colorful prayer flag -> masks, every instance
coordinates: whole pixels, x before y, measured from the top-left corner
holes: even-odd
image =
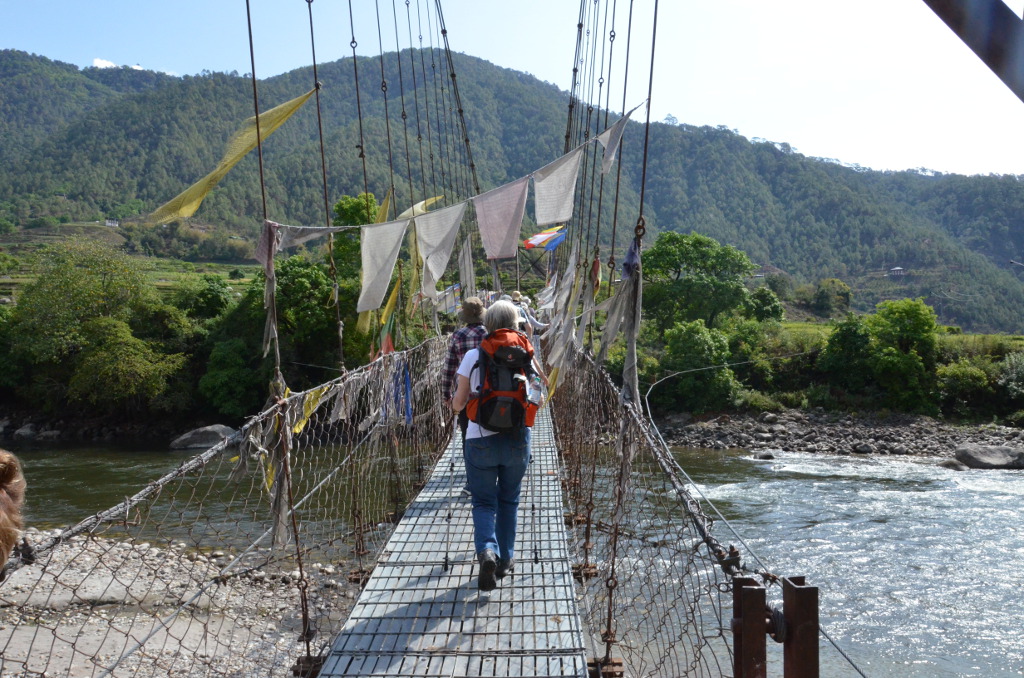
[[[547,251],[551,251],[559,243],[563,241],[565,237],[565,233],[562,224],[542,231],[524,241],[524,248],[531,249],[543,245]],[[551,240],[558,240],[555,244],[551,246]]]

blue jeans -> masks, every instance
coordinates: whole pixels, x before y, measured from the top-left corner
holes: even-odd
[[[513,558],[517,524],[517,514],[522,480],[530,460],[530,428],[524,428],[518,432],[507,434],[498,434],[481,438],[470,438],[465,441],[466,472],[473,505],[474,539],[477,554],[487,549],[493,550],[500,561],[507,562]]]

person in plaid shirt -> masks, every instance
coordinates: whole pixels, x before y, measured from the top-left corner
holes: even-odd
[[[460,312],[460,318],[466,326],[454,332],[450,340],[449,349],[442,376],[442,393],[446,401],[450,402],[454,394],[456,372],[465,354],[470,350],[478,347],[487,334],[486,328],[483,324],[484,306],[482,300],[477,297],[469,297],[463,301],[463,306]],[[460,418],[460,428],[465,432],[466,425],[462,420],[464,416]]]
[[[455,391],[455,379],[458,368],[467,351],[478,347],[487,334],[483,321],[485,309],[481,299],[475,296],[464,299],[460,317],[466,326],[454,332],[451,339],[442,377],[442,394],[450,408]],[[457,413],[458,423],[462,434],[463,446],[465,448],[465,439],[468,421],[464,408]],[[464,497],[469,497],[468,485],[461,490]]]

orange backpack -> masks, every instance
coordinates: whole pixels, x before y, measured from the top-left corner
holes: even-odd
[[[508,433],[524,427],[533,427],[537,406],[527,400],[529,384],[535,372],[533,368],[533,348],[525,333],[510,329],[499,329],[487,336],[479,345],[479,359],[473,369],[480,369],[480,387],[478,396],[469,400],[466,410],[468,419],[490,431]]]

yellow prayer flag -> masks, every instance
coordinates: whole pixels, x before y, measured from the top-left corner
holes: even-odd
[[[386,305],[381,315],[380,321],[380,325],[384,326],[395,310],[398,300],[398,295],[402,284],[401,275],[399,277],[393,288]]]
[[[548,393],[548,397],[547,402],[550,402],[554,397],[558,382],[559,372],[559,368],[555,366],[548,375],[548,381],[547,385]]]
[[[418,215],[425,214],[430,206],[444,198],[444,195],[439,195],[424,200],[417,203],[399,215],[398,219],[412,218]]]
[[[192,216],[196,211],[207,194],[241,159],[257,145],[256,124],[256,116],[246,119],[241,128],[230,139],[221,161],[212,172],[160,207],[150,215],[150,222],[158,224]],[[308,100],[315,89],[259,115],[260,141],[264,140],[277,129]]]
[[[393,193],[393,189],[389,189],[384,198],[378,210],[376,217],[376,223],[385,223],[389,212],[391,199]]]
[[[297,435],[301,433],[314,411],[318,408],[323,397],[331,387],[328,385],[324,385],[308,392],[303,402],[303,407],[302,418],[293,425],[293,433]]]
[[[371,316],[373,311],[368,310],[360,313],[358,317],[356,328],[357,333],[364,335],[369,332],[372,322]]]

